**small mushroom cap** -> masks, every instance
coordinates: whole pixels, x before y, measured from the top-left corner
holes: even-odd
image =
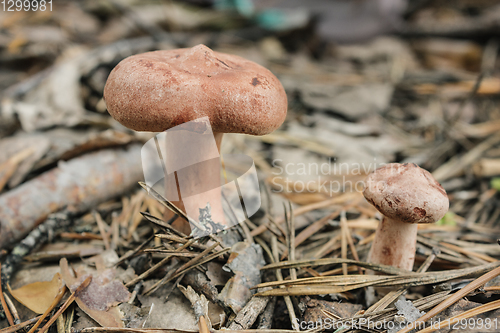
[[[279,80],[266,68],[238,56],[215,52],[201,44],[192,48],[156,51],[131,56],[123,60],[113,69],[108,78],[104,90],[104,97],[110,114],[123,125],[134,130],[160,132],[189,121],[208,116],[214,132],[227,133],[243,133],[257,135],[264,135],[277,129],[284,121],[287,111],[287,99],[286,94]]]
[[[448,210],[449,206],[448,196],[443,188],[429,172],[412,163],[399,164],[393,163],[384,166],[378,169],[367,177],[363,194],[367,200],[381,213],[388,218],[408,223],[432,223],[442,218]]]

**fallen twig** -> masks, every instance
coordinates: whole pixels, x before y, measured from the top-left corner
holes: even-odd
[[[500,308],[500,300],[497,300],[466,311],[460,314],[444,320],[438,322],[438,323],[419,331],[419,333],[430,333],[435,331],[443,327],[450,327],[450,325],[454,325],[457,323],[462,323],[462,320],[470,318],[483,313],[495,310]]]
[[[70,205],[74,211],[85,211],[101,202],[108,200],[119,195],[139,181],[142,176],[142,169],[140,161],[140,145],[133,145],[125,150],[104,150],[82,156],[66,162],[62,162],[59,166],[31,180],[0,196],[0,247],[6,247],[18,241],[50,214]]]
[[[272,326],[272,321],[276,304],[276,298],[274,297],[268,297],[269,301],[266,307],[260,316],[259,319],[258,329],[265,330],[270,329]]]
[[[250,300],[238,313],[236,317],[233,321],[229,327],[229,329],[239,330],[251,328],[257,318],[264,310],[268,304],[270,298],[255,297],[254,295]]]
[[[189,286],[186,288],[179,284],[178,288],[190,302],[195,313],[196,318],[198,322],[200,333],[209,333],[211,328],[211,324],[210,320],[208,316],[208,301],[203,294],[200,296]]]
[[[500,275],[500,266],[481,276],[470,283],[445,300],[421,317],[417,319],[417,322],[425,322],[427,321],[447,308],[458,301],[472,291],[499,275]],[[397,333],[408,333],[412,328],[406,327]]]
[[[485,272],[489,272],[493,268],[498,269],[500,265],[500,261],[489,264],[463,269],[425,273],[414,273],[405,275],[389,276],[365,275],[335,276],[331,276],[304,278],[295,280],[277,281],[258,284],[255,288],[274,286],[279,286],[280,288],[267,291],[256,294],[260,296],[308,295],[316,295],[343,292],[373,285],[380,286],[398,286],[407,287],[438,283],[458,278],[464,278],[478,275]]]
[[[4,328],[5,329],[0,329],[0,333],[12,333],[16,332],[21,329],[36,322],[41,316],[36,316],[38,317],[33,318],[19,324]]]

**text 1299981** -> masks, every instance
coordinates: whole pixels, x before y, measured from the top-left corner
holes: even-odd
[[[45,0],[0,0],[1,8],[4,11],[10,12],[31,11],[52,11],[52,0],[47,1]]]

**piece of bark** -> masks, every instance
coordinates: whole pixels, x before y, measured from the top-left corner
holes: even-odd
[[[243,308],[237,315],[236,317],[229,327],[229,329],[238,330],[247,329],[251,328],[254,323],[259,315],[263,312],[267,305],[270,299],[269,297],[256,297],[254,296]],[[265,288],[259,288],[259,292],[271,289],[269,286]]]
[[[74,211],[84,211],[96,205],[119,195],[142,179],[142,171],[140,153],[140,145],[133,145],[126,149],[104,150],[93,153],[65,162],[61,162],[58,167],[51,170],[0,196],[0,248],[4,248],[18,241],[46,218],[49,214],[67,207]]]
[[[197,322],[201,325],[203,321],[207,322],[209,328],[211,328],[211,323],[209,319],[208,312],[208,306],[209,302],[203,294],[199,295],[194,291],[191,286],[185,287],[181,285],[177,285],[179,289],[190,302],[194,311]],[[200,327],[200,331],[203,329]]]
[[[276,297],[269,297],[269,301],[266,307],[263,312],[260,316],[259,318],[258,329],[271,329],[272,327],[274,315],[274,311],[276,306]]]
[[[223,267],[224,270],[234,273],[234,275],[226,284],[223,289],[219,294],[219,299],[229,306],[235,313],[239,313],[250,299],[256,291],[249,289],[261,282],[260,269],[265,263],[260,245],[254,244],[250,244],[246,242],[239,242],[231,247],[231,254],[227,262]]]
[[[227,308],[219,299],[219,294],[216,287],[210,282],[206,275],[197,270],[192,270],[187,272],[182,280],[186,285],[190,285],[196,292],[201,293],[205,295],[207,299],[213,303],[221,305],[223,308]]]
[[[191,270],[186,273],[182,280],[183,284],[190,286],[198,293],[203,294],[211,303],[215,304],[221,308],[227,313],[231,313],[232,309],[220,297],[217,289],[205,274],[197,270]]]

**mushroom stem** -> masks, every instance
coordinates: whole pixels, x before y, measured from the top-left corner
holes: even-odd
[[[393,266],[410,271],[413,269],[415,254],[417,232],[418,228],[418,224],[408,223],[384,217],[378,226],[375,237],[368,258],[368,262]]]
[[[224,133],[221,133],[215,132],[213,133],[219,154],[220,154],[220,151],[223,137]]]
[[[188,142],[184,136],[182,142],[167,142],[167,154],[173,157],[178,155],[179,149],[189,149],[189,155],[197,155],[195,159],[203,162],[190,166],[188,172],[176,172],[175,177],[167,177],[166,181],[167,191],[176,190],[180,200],[171,202],[183,211],[191,218],[199,223],[200,209],[206,209],[208,204],[210,204],[211,221],[224,225],[226,223],[222,206],[221,181],[221,164],[220,157],[206,156],[210,149],[210,142]],[[173,227],[186,234],[190,234],[192,226],[182,219],[178,219],[172,223]],[[214,137],[219,155],[223,134],[214,132]],[[165,213],[165,218],[168,219],[174,214],[167,209]]]

